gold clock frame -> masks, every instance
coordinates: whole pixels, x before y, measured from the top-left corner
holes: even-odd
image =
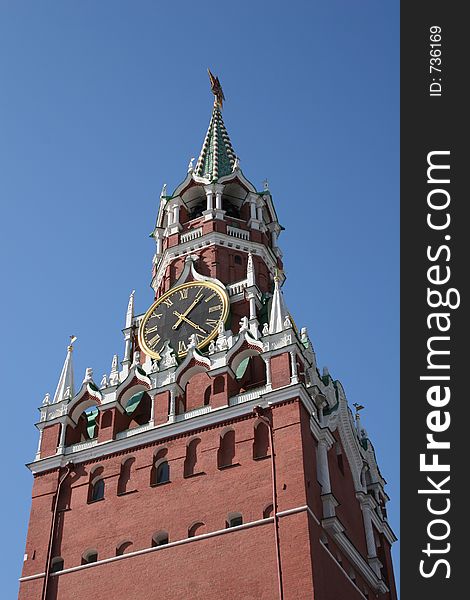
[[[145,342],[143,333],[145,326],[154,310],[166,299],[181,289],[192,287],[205,287],[217,292],[222,299],[223,308],[222,315],[219,321],[224,323],[227,319],[229,311],[229,297],[225,289],[215,283],[208,281],[190,281],[192,282],[183,283],[171,288],[156,300],[150,307],[145,314],[143,319],[140,324],[138,338],[140,346],[147,355],[156,359],[162,358],[158,353],[150,349]],[[214,330],[204,341],[197,345],[198,350],[204,348],[219,334],[217,326]],[[184,356],[184,354],[180,355],[174,351],[179,356]]]

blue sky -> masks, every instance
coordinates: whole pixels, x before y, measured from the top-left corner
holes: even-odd
[[[136,309],[142,313],[151,302],[150,277],[153,242],[147,237],[153,226],[162,183],[172,189],[184,178],[189,158],[197,156],[209,121],[212,101],[206,71],[208,66],[220,77],[227,100],[223,117],[244,173],[259,188],[267,177],[280,220],[286,229],[280,239],[288,279],[283,290],[297,325],[308,327],[320,367],[327,364],[333,377],[341,380],[350,401],[364,404],[363,421],[374,443],[383,474],[388,482],[390,522],[398,534],[399,482],[399,29],[399,2],[333,0],[276,2],[246,2],[66,1],[0,0],[0,167],[2,303],[4,424],[2,434],[3,478],[7,491],[0,498],[3,525],[2,586],[5,598],[15,598],[23,555],[32,479],[24,464],[33,458],[37,443],[37,408],[47,390],[53,394],[64,358],[69,334],[78,335],[75,352],[76,378],[80,384],[86,367],[93,367],[96,380],[109,370],[113,353],[123,354],[122,330],[129,291],[136,289]]]

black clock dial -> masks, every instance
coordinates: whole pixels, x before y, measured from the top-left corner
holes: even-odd
[[[140,342],[145,352],[151,356],[158,358],[166,341],[168,341],[175,352],[180,356],[185,355],[191,340],[191,336],[195,336],[198,349],[204,347],[217,335],[219,324],[226,319],[228,312],[228,298],[226,292],[217,285],[207,282],[190,282],[171,289],[158,299],[147,312],[141,325],[140,332]]]

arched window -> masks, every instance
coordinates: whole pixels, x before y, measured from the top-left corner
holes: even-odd
[[[167,532],[165,531],[161,531],[157,533],[152,537],[152,547],[155,547],[164,545],[168,544],[169,540],[169,537]]]
[[[156,484],[160,484],[165,483],[170,481],[170,476],[169,463],[166,461],[162,461],[159,465],[156,470]]]
[[[211,396],[211,386],[208,386],[205,391],[204,394],[204,406],[208,406],[210,404]]]
[[[82,565],[90,564],[93,563],[97,562],[98,558],[98,552],[95,550],[88,550],[87,552],[82,555]]]
[[[101,429],[107,428],[111,426],[112,424],[113,419],[113,415],[111,410],[106,410],[103,414],[101,418]]]
[[[151,473],[151,485],[159,485],[170,481],[170,467],[168,462],[166,458],[167,453],[167,449],[162,449],[156,453]]]
[[[124,494],[128,491],[128,485],[131,478],[131,472],[132,466],[136,459],[132,457],[122,463],[118,482],[117,495]]]
[[[263,514],[263,518],[268,518],[272,516],[273,516],[273,506],[274,505],[270,504],[264,509]]]
[[[259,422],[256,426],[254,431],[253,454],[254,459],[264,458],[264,457],[268,456],[269,450],[269,430],[267,425],[263,422]]]
[[[219,375],[214,379],[213,388],[214,394],[223,393],[225,390],[225,380],[223,376]]]
[[[196,470],[197,462],[197,448],[200,443],[200,438],[195,439],[191,440],[186,449],[186,457],[184,463],[184,477],[189,477],[195,474]]]
[[[50,573],[55,573],[63,570],[64,566],[64,562],[63,558],[59,556],[60,557],[54,557],[51,562]]]
[[[96,466],[90,473],[88,493],[88,503],[98,501],[104,499],[105,489],[105,482],[103,477],[104,469],[102,466]]]
[[[116,556],[120,556],[124,554],[125,554],[126,550],[127,550],[132,546],[132,542],[130,541],[125,541],[123,542],[117,546],[116,551]]]
[[[200,534],[203,533],[203,529],[205,528],[205,524],[202,522],[195,522],[188,530],[188,537],[190,538]]]
[[[234,258],[234,263],[237,265],[242,265],[242,257],[239,255],[235,255]]]
[[[105,485],[104,479],[100,478],[91,484],[90,502],[93,502],[104,499]]]
[[[243,524],[243,519],[241,513],[230,513],[227,518],[226,524],[226,528],[230,528],[239,526]]]
[[[218,469],[233,465],[235,454],[235,430],[229,430],[221,437],[218,452]]]

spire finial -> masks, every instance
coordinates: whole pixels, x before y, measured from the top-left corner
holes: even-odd
[[[73,343],[76,341],[77,337],[71,334],[70,338],[70,342],[67,348],[67,354],[53,399],[53,403],[59,402],[63,400],[68,399],[74,396],[74,376],[72,359]]]
[[[73,344],[77,339],[78,338],[74,335],[70,335],[70,342],[68,347],[68,351],[71,352],[73,351]]]
[[[355,415],[356,421],[359,421],[360,419],[360,411],[364,409],[365,407],[362,405],[358,403],[353,403],[353,405],[355,408]]]
[[[207,69],[210,80],[211,90],[214,95],[214,104],[221,109],[223,108],[223,102],[225,99],[223,92],[222,87],[218,78],[212,74],[209,68]]]

